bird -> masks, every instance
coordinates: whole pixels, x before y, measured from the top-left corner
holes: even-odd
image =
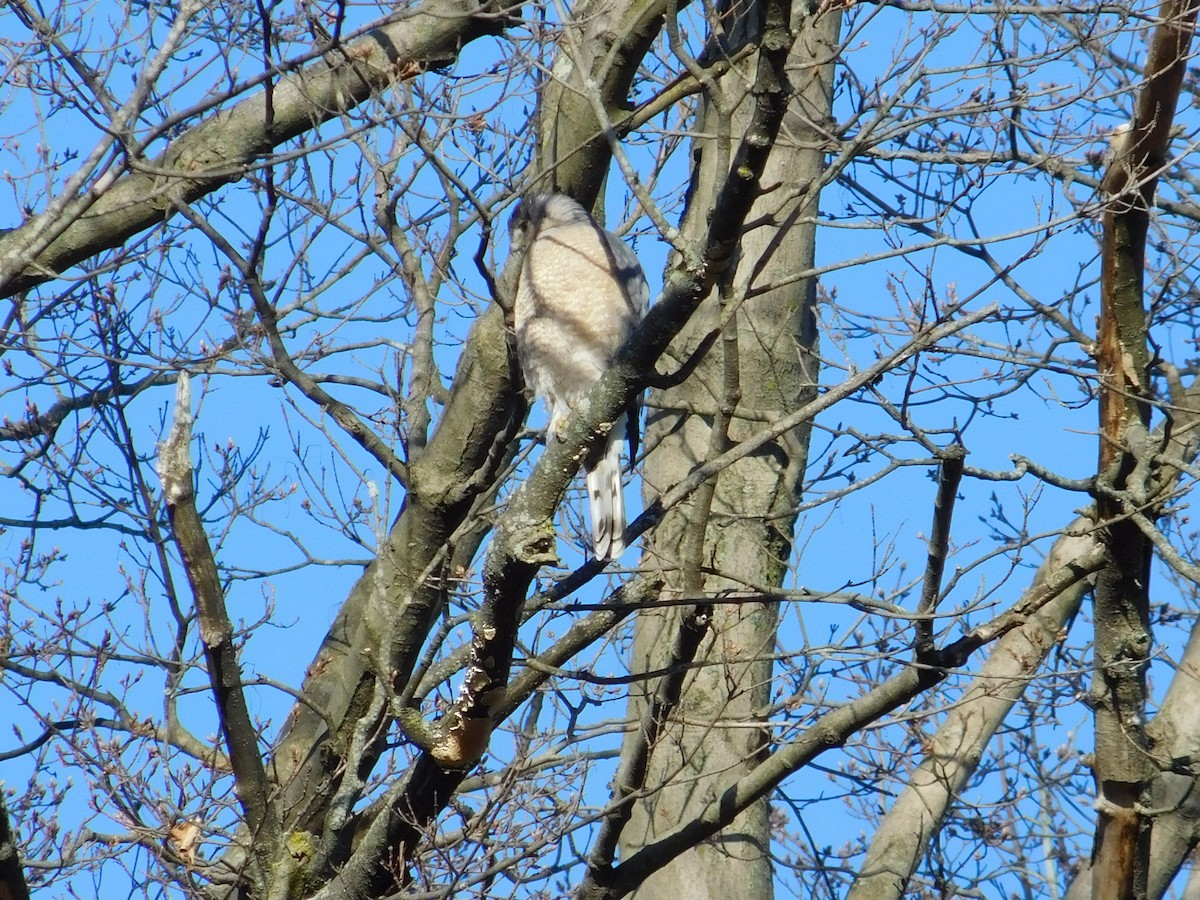
[[[577,201],[560,192],[525,197],[517,204],[510,220],[510,253],[520,258],[514,305],[515,344],[518,360],[526,383],[549,412],[548,435],[561,440],[569,414],[603,376],[615,354],[647,312],[651,293],[643,270],[634,252],[616,235],[604,229]],[[584,461],[593,555],[600,561],[615,559],[625,550],[625,512],[620,460],[622,438],[628,438],[631,466],[637,454],[639,396],[631,401],[624,421],[615,422],[599,455]]]

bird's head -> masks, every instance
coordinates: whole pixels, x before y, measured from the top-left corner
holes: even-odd
[[[537,234],[545,229],[558,226],[592,221],[588,212],[577,202],[565,194],[554,193],[533,195],[520,201],[515,208],[509,223],[510,243],[514,250],[524,248]]]

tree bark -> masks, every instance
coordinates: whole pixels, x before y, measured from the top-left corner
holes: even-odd
[[[1147,736],[1157,758],[1166,764],[1156,777],[1149,790],[1150,808],[1155,811],[1151,833],[1148,896],[1156,900],[1166,895],[1167,889],[1200,838],[1200,782],[1195,773],[1195,760],[1200,759],[1200,624],[1193,628],[1183,656],[1180,660],[1158,713],[1147,727]]]
[[[723,328],[720,339],[693,376],[680,386],[651,393],[644,478],[647,502],[677,483],[680,475],[761,427],[740,413],[775,414],[795,410],[816,395],[815,278],[773,289],[773,281],[813,266],[815,218],[825,155],[823,126],[830,118],[832,63],[839,33],[840,15],[808,12],[789,23],[800,33],[787,60],[788,79],[796,91],[748,221],[760,224],[744,233],[733,265],[673,347],[676,359],[688,359],[711,329]],[[635,672],[697,663],[683,686],[677,715],[643,751],[649,758],[643,780],[649,796],[635,804],[619,844],[624,859],[706,808],[722,785],[755,768],[770,739],[759,718],[768,700],[777,616],[776,603],[718,604],[696,615],[685,609],[645,610],[638,620],[634,652]],[[713,596],[724,590],[779,586],[786,572],[807,454],[809,426],[804,424],[720,473],[661,521],[643,564],[663,567],[667,597]],[[773,891],[769,849],[768,801],[764,796],[716,836],[651,876],[635,893],[641,898],[770,897]],[[697,131],[714,136],[698,142],[692,192],[682,230],[686,237],[704,232],[713,198],[729,165],[729,136],[745,134],[756,61],[751,56],[707,93]],[[737,5],[726,13],[731,42],[719,49],[728,53],[761,36],[769,4]],[[676,636],[708,625],[707,632],[689,654],[672,653]],[[630,720],[641,721],[655,689],[653,684],[631,694]],[[627,737],[623,757],[648,738],[641,730]]]
[[[1097,356],[1100,385],[1100,441],[1096,507],[1109,560],[1097,578],[1095,593],[1095,672],[1091,694],[1095,712],[1094,768],[1098,787],[1098,825],[1093,854],[1093,898],[1121,900],[1147,896],[1151,824],[1141,805],[1154,773],[1145,731],[1146,673],[1152,645],[1149,609],[1151,542],[1130,514],[1135,512],[1157,518],[1150,495],[1154,448],[1149,438],[1151,403],[1151,357],[1143,292],[1147,230],[1158,174],[1166,160],[1172,125],[1191,41],[1196,3],[1168,0],[1161,6],[1161,23],[1155,28],[1133,123],[1115,146],[1102,187],[1108,196],[1103,221],[1101,300]]]
[[[209,679],[217,708],[218,719],[234,775],[234,789],[243,811],[245,824],[253,838],[254,854],[262,866],[253,873],[261,891],[280,843],[279,823],[265,770],[258,730],[251,718],[243,687],[234,629],[227,610],[219,571],[201,515],[196,506],[195,473],[191,458],[193,416],[191,406],[190,379],[186,373],[179,374],[172,427],[166,440],[160,445],[157,466],[174,538],[192,591]]]
[[[455,58],[464,45],[483,35],[499,31],[505,20],[494,7],[469,0],[430,0],[408,15],[384,23],[350,44],[329,50],[328,57],[279,75],[268,90],[263,90],[192,127],[151,160],[126,161],[127,168],[114,181],[104,177],[76,196],[57,197],[56,205],[7,233],[0,232],[0,299],[61,276],[66,269],[172,217],[178,209],[241,177],[268,151],[342,114],[399,81]]]
[[[619,123],[628,116],[630,86],[649,49],[661,33],[667,16],[674,17],[690,0],[673,3],[668,0],[593,0],[574,6],[572,19],[564,27],[550,77],[544,85],[537,122],[539,137],[533,168],[533,191],[560,191],[571,195],[587,208],[594,208],[612,163],[612,138]]]
[[[17,843],[16,836],[11,827],[4,795],[0,790],[0,900],[29,900],[30,895],[20,862],[20,849]]]
[[[350,591],[308,671],[302,690],[307,702],[294,706],[267,766],[280,795],[276,803],[285,832],[310,835],[317,852],[309,855],[311,877],[346,860],[355,826],[350,810],[360,797],[362,783],[384,750],[392,713],[381,685],[386,678],[393,692],[404,695],[433,621],[442,608],[450,579],[445,577],[460,558],[459,533],[471,515],[476,498],[486,493],[505,462],[503,451],[524,416],[524,405],[518,402],[501,309],[493,306],[472,328],[454,382],[454,391],[425,453],[409,467],[410,482],[404,505],[374,560]],[[245,857],[245,847],[228,851],[222,864],[239,872]],[[478,534],[463,539],[477,545]]]
[[[920,864],[951,803],[976,770],[987,745],[1057,641],[1061,628],[1074,617],[1091,585],[1085,580],[1078,580],[1030,616],[1027,622],[998,640],[970,687],[957,699],[928,744],[925,758],[908,779],[908,783],[876,830],[847,900],[899,900],[905,893],[910,879]],[[1039,591],[1066,563],[1082,561],[1099,553],[1091,520],[1079,519],[1056,542],[1034,578],[1028,593]]]

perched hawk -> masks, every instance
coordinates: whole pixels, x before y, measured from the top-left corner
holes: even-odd
[[[602,377],[614,354],[647,311],[650,290],[635,254],[616,236],[602,228],[579,203],[561,193],[532,196],[517,205],[510,223],[512,253],[524,251],[515,301],[516,347],[526,382],[549,409],[549,435],[560,436],[570,411]],[[637,452],[637,400],[630,403],[628,430],[624,421],[615,423],[598,460],[585,464],[594,555],[601,560],[616,558],[624,549],[625,512],[620,465],[620,442],[628,435],[631,461]]]

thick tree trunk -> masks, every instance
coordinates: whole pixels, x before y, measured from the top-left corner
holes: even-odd
[[[1150,343],[1143,297],[1146,238],[1158,173],[1164,165],[1196,15],[1195,1],[1166,0],[1155,28],[1146,67],[1147,78],[1138,95],[1134,119],[1123,139],[1117,141],[1102,187],[1106,194],[1097,364],[1100,381],[1100,441],[1096,506],[1109,561],[1097,576],[1094,598],[1095,668],[1091,697],[1095,712],[1094,766],[1098,788],[1098,821],[1092,861],[1094,899],[1147,897],[1150,856],[1150,818],[1143,812],[1154,773],[1154,759],[1145,734],[1146,674],[1152,646],[1149,607],[1151,543],[1135,517],[1153,520],[1162,512],[1150,489],[1156,449],[1148,434],[1152,404]]]
[[[1161,771],[1149,791],[1151,808],[1156,811],[1152,826],[1147,897],[1158,899],[1164,896],[1174,877],[1200,838],[1200,779],[1189,771],[1191,761],[1200,755],[1200,625],[1193,628],[1187,647],[1156,716],[1146,729],[1149,741],[1160,759],[1179,763],[1180,771]],[[1196,869],[1193,873],[1186,896],[1196,896]]]
[[[832,59],[839,31],[839,15],[827,14],[794,22],[803,32],[789,60],[789,80],[797,93],[761,183],[765,189],[746,221],[755,223],[743,237],[735,264],[675,345],[676,359],[687,359],[712,328],[725,328],[700,368],[681,386],[651,394],[644,490],[650,499],[673,486],[692,467],[761,427],[761,418],[791,411],[816,396],[815,279],[803,279],[775,289],[769,285],[812,267],[819,182],[825,164],[823,125],[830,119]],[[687,676],[675,718],[649,747],[647,798],[636,805],[620,842],[623,858],[701,812],[725,785],[754,768],[770,737],[760,725],[771,678],[777,616],[775,604],[750,602],[702,607],[698,618],[688,606],[642,612],[635,640],[634,671],[653,670],[687,660],[671,659],[681,627],[699,637],[694,671]],[[807,454],[809,428],[801,427],[723,472],[663,520],[644,556],[646,566],[663,567],[667,598],[704,598],[757,586],[779,586],[786,571]],[[717,836],[652,876],[636,894],[640,897],[688,898],[746,896],[772,896],[767,800],[763,798]],[[744,86],[753,83],[753,58],[719,81],[720,101],[707,97],[697,130],[712,137],[698,144],[689,209],[682,227],[687,237],[705,234],[708,210],[729,166],[728,136],[743,134],[751,103]],[[732,30],[752,40],[762,8],[757,4],[730,11],[739,18]],[[638,722],[656,685],[651,681],[631,696],[631,717]]]

